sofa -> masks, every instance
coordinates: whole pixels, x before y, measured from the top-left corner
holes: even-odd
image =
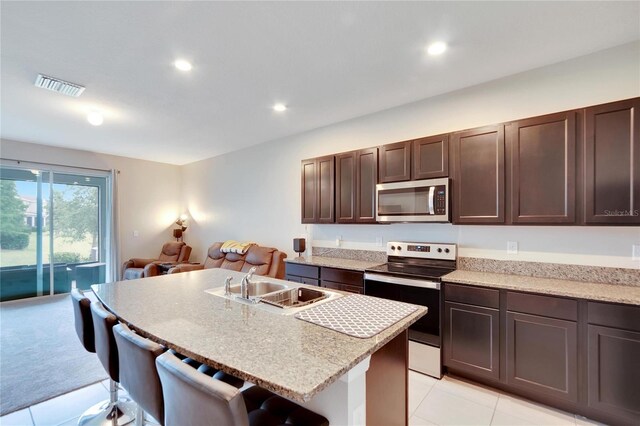
[[[172,268],[167,272],[170,274],[213,268],[220,268],[242,272],[246,272],[253,267],[257,268],[255,274],[258,275],[276,278],[284,278],[285,274],[285,267],[284,260],[288,255],[274,248],[252,245],[244,254],[232,253],[225,253],[221,252],[222,242],[216,242],[208,249],[205,260],[202,264],[180,264]]]
[[[183,242],[168,242],[163,245],[161,252],[157,259],[132,258],[124,263],[122,269],[122,276],[123,280],[136,279],[150,277],[160,275],[161,271],[158,264],[171,263],[177,264],[188,261],[192,250],[192,248]]]

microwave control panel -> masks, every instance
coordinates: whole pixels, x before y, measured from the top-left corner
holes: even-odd
[[[435,187],[434,204],[434,211],[436,215],[445,215],[447,212],[446,185],[440,185]]]

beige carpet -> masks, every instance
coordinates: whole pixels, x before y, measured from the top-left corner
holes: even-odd
[[[108,378],[95,354],[86,352],[75,334],[73,310],[69,295],[60,295],[0,303],[0,416]]]

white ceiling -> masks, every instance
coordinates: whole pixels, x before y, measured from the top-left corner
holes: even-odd
[[[640,2],[304,2],[252,3],[229,2],[1,2],[1,138],[75,148],[177,164],[183,164],[396,106],[497,78],[640,39]],[[86,85],[86,92],[77,99],[33,87],[38,72]],[[445,40],[451,48],[441,57],[427,57],[423,48],[433,40]],[[89,109],[103,110],[105,121],[101,127],[90,126],[84,117]],[[171,66],[178,57],[190,60],[195,68],[186,75]],[[275,102],[287,103],[289,110],[282,115],[270,110]]]

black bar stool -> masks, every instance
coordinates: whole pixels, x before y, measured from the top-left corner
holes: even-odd
[[[136,417],[138,425],[144,424],[144,411],[150,415],[162,425],[164,420],[164,405],[161,385],[155,364],[156,358],[164,352],[164,347],[134,333],[124,324],[120,323],[113,327],[114,334],[118,349],[118,355],[120,371],[120,382],[139,407]]]
[[[260,426],[282,425],[303,426],[328,426],[329,422],[326,418],[257,386],[253,386],[242,392],[237,388],[219,380],[213,380],[207,375],[196,370],[169,352],[166,352],[155,360],[160,378],[165,406],[164,426],[200,426],[213,425]]]
[[[78,420],[78,426],[122,426],[135,421],[136,404],[125,397],[118,398],[118,387],[117,383],[119,379],[118,356],[117,349],[112,329],[117,323],[116,317],[108,312],[99,302],[92,303],[77,290],[72,290],[72,297],[75,312],[79,312],[82,319],[86,317],[87,304],[90,308],[93,325],[94,349],[100,361],[110,377],[110,400],[95,405],[85,412]],[[87,321],[83,322],[82,328],[83,332],[81,342],[87,335]],[[78,330],[78,314],[76,313],[76,330]]]

